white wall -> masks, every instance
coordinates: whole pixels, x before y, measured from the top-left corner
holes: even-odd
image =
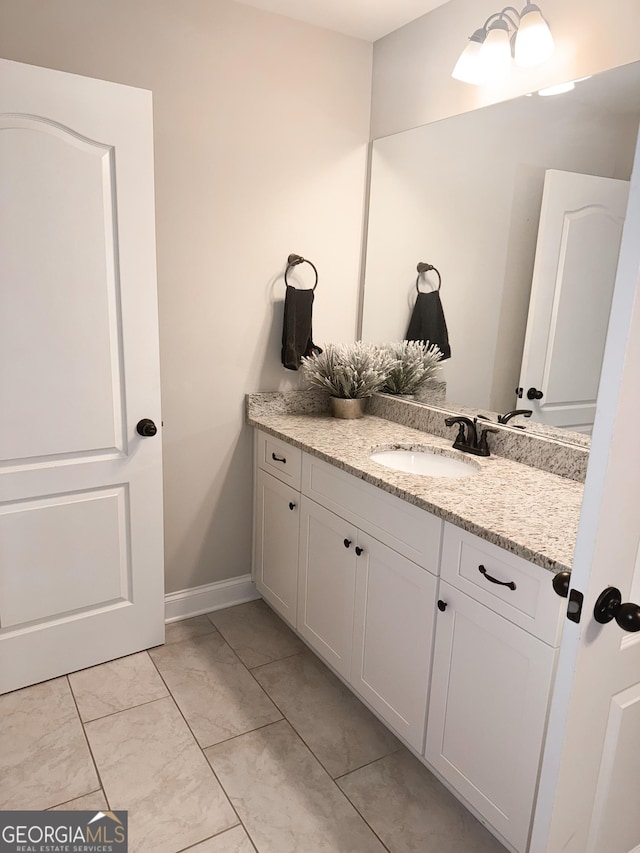
[[[492,87],[476,87],[454,80],[450,75],[459,55],[473,31],[482,26],[486,18],[504,6],[494,0],[450,0],[441,7],[375,42],[374,53],[371,136],[377,138],[505,99],[566,80],[573,79],[640,59],[640,3],[635,0],[541,0],[540,6],[551,27],[556,45],[556,52],[550,61],[535,69],[514,69],[508,81]]]
[[[0,55],[6,58],[151,89],[154,97],[159,310],[164,430],[166,588],[173,591],[247,573],[250,567],[251,483],[251,440],[243,422],[244,393],[290,386],[298,377],[279,366],[284,262],[291,251],[310,257],[320,270],[314,326],[316,340],[352,340],[355,333],[371,79],[371,44],[223,0],[0,0]]]

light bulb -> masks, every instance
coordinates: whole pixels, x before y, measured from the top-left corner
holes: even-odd
[[[482,85],[485,81],[485,69],[481,57],[483,44],[486,37],[486,32],[483,28],[475,32],[470,38],[466,47],[461,54],[456,64],[452,73],[452,77],[466,83],[470,83],[476,85]]]
[[[511,48],[507,24],[501,20],[497,20],[490,28],[482,48],[480,59],[484,69],[486,82],[494,82],[507,78],[510,72],[511,62]]]
[[[548,25],[541,13],[539,7],[533,4],[528,4],[522,12],[515,44],[515,63],[522,67],[530,67],[543,63],[552,56],[555,47],[552,35]]]

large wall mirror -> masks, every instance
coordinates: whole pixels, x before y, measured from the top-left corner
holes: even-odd
[[[376,342],[404,339],[416,294],[417,263],[432,263],[442,274],[441,296],[453,355],[442,367],[441,378],[447,381],[447,409],[462,407],[503,413],[515,408],[534,408],[534,420],[588,434],[592,419],[626,200],[640,118],[640,61],[576,82],[573,90],[552,96],[528,95],[376,140],[373,144],[361,338]],[[545,391],[543,400],[518,399],[516,390],[524,385]],[[437,283],[432,273],[421,277],[420,287],[427,290]],[[538,358],[538,373],[524,374],[523,352],[531,367]]]

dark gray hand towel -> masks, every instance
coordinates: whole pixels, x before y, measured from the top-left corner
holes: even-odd
[[[414,307],[406,335],[406,341],[419,341],[437,345],[443,354],[443,360],[451,357],[451,353],[447,328],[439,293],[436,289],[430,292],[419,292]]]
[[[312,309],[314,298],[314,290],[306,289],[297,289],[287,284],[285,298],[283,328],[281,360],[283,365],[289,370],[298,370],[300,366],[302,357],[322,351],[312,343]]]

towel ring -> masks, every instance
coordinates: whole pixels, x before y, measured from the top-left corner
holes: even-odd
[[[315,276],[315,281],[311,290],[315,292],[318,282],[318,274],[317,269],[313,263],[299,255],[295,254],[289,254],[287,261],[287,265],[284,277],[286,286],[289,286],[287,275],[291,268],[300,264],[306,263],[310,265],[314,272]]]
[[[429,271],[434,271],[438,278],[438,284],[437,291],[440,291],[442,281],[440,273],[437,268],[430,264],[423,262],[419,262],[417,266],[417,270],[418,274],[416,281],[416,289],[419,294],[420,292],[419,288],[420,276]]]

